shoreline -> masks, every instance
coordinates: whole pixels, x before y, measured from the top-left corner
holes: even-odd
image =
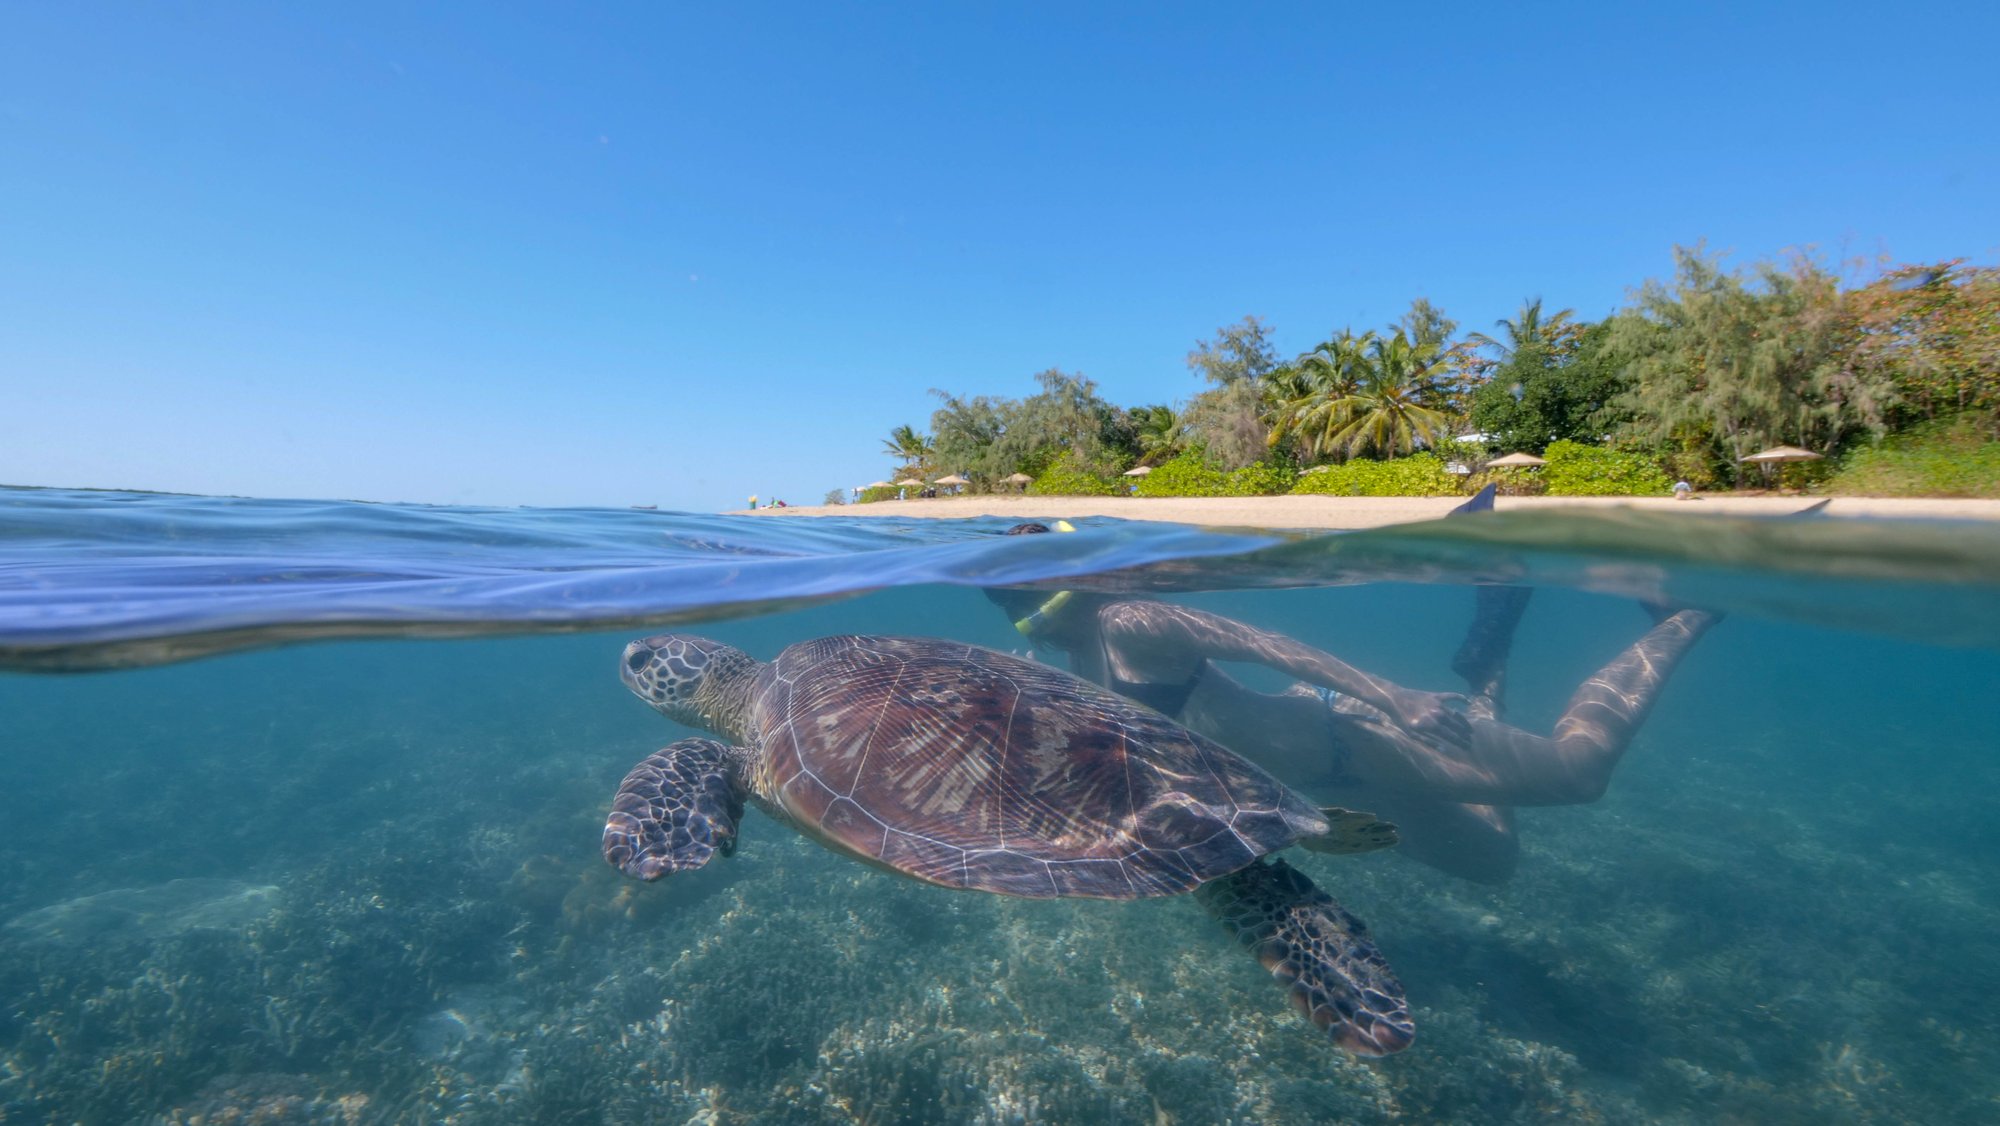
[[[733,510],[724,514],[784,517],[828,517],[951,519],[990,517],[1016,519],[1106,517],[1222,527],[1356,530],[1439,518],[1465,499],[1456,497],[1354,497],[1304,496],[1165,498],[1119,497],[1051,497],[985,494],[832,506],[795,506],[779,509]],[[1797,512],[1828,497],[1713,494],[1683,502],[1664,497],[1497,497],[1495,511],[1526,511],[1568,507],[1597,508],[1629,507],[1686,514],[1777,516]],[[1824,511],[1828,516],[1845,517],[2000,521],[2000,499],[1833,497]]]

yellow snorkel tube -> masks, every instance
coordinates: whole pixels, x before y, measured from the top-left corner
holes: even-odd
[[[1024,636],[1032,638],[1056,614],[1071,600],[1073,591],[1063,590],[1055,593],[1030,614],[1014,622],[1015,629]],[[1058,520],[1050,525],[1052,531],[1066,533],[1076,531],[1075,527],[1065,520]]]
[[[1014,622],[1015,629],[1023,635],[1031,637],[1042,628],[1053,615],[1061,610],[1071,600],[1072,592],[1065,590],[1057,592],[1029,615]]]

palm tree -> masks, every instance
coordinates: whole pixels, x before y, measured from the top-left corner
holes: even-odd
[[[1477,346],[1495,349],[1500,363],[1505,364],[1521,351],[1533,349],[1552,354],[1561,352],[1579,339],[1583,327],[1571,320],[1575,310],[1565,309],[1543,316],[1541,297],[1525,300],[1514,320],[1502,318],[1494,323],[1506,336],[1505,342],[1478,332],[1469,334],[1468,341]]]
[[[1289,436],[1298,439],[1300,453],[1313,460],[1338,451],[1337,436],[1346,431],[1363,403],[1359,396],[1371,367],[1370,349],[1377,339],[1372,330],[1358,335],[1346,329],[1266,378],[1271,398],[1269,445],[1276,446]]]
[[[1400,329],[1387,337],[1374,336],[1367,351],[1366,367],[1358,386],[1344,405],[1347,422],[1336,431],[1322,437],[1321,444],[1350,456],[1372,451],[1388,458],[1429,445],[1448,434],[1453,417],[1437,407],[1444,395],[1439,381],[1454,353],[1434,342],[1412,343]]]
[[[1132,407],[1128,412],[1135,426],[1137,443],[1141,454],[1139,464],[1154,465],[1170,460],[1185,448],[1187,436],[1186,423],[1171,406],[1162,405]]]
[[[894,428],[883,442],[883,451],[901,462],[900,470],[921,475],[934,452],[931,439],[908,425],[901,425]]]

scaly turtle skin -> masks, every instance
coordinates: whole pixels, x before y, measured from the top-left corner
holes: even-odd
[[[620,673],[628,687],[668,717],[727,738],[682,740],[648,757],[624,780],[607,821],[603,854],[620,871],[648,881],[730,854],[746,800],[834,851],[927,883],[1022,897],[1137,898],[1204,890],[1203,901],[1250,946],[1313,1022],[1358,1054],[1384,1055],[1406,1047],[1414,1034],[1399,984],[1356,920],[1283,861],[1260,859],[1295,842],[1325,851],[1360,851],[1394,843],[1393,828],[1364,814],[1319,810],[1252,763],[1159,715],[1058,669],[943,639],[842,636],[793,644],[767,665],[715,641],[669,633],[628,645]]]

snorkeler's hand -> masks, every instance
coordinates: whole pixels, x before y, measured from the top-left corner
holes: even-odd
[[[1447,749],[1463,750],[1469,747],[1471,736],[1470,722],[1466,712],[1470,701],[1462,694],[1404,690],[1394,696],[1393,718],[1407,730],[1430,740]]]

